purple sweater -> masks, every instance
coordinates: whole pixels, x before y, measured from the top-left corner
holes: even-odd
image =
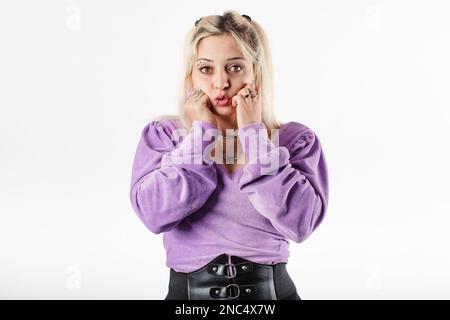
[[[289,240],[299,243],[307,239],[323,220],[328,204],[328,176],[326,160],[318,138],[311,129],[297,122],[285,123],[270,140],[267,135],[266,127],[262,122],[252,123],[238,130],[238,137],[249,161],[230,174],[223,163],[205,161],[204,153],[220,134],[216,126],[204,121],[194,121],[191,129],[187,133],[179,120],[153,120],[143,128],[133,163],[130,194],[131,204],[140,219],[150,231],[156,234],[163,232],[163,242],[166,252],[166,265],[178,272],[190,272],[200,268],[222,253],[239,256],[257,263],[272,264],[289,261]],[[256,136],[258,141],[256,154],[249,146]],[[210,140],[204,141],[207,132],[213,132]],[[173,136],[181,129],[185,131],[185,135]],[[268,165],[267,159],[276,159]],[[187,155],[191,161],[184,161]]]

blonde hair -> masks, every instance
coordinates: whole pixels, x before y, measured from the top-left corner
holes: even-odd
[[[282,123],[277,120],[273,108],[273,74],[272,61],[266,34],[262,27],[253,19],[249,20],[236,11],[232,10],[228,10],[222,15],[213,15],[202,17],[197,26],[193,26],[189,31],[185,39],[183,57],[183,72],[184,76],[180,87],[178,107],[179,119],[186,129],[190,130],[193,122],[185,115],[184,108],[187,88],[193,88],[192,79],[192,72],[197,54],[200,41],[209,36],[230,35],[236,42],[245,58],[253,62],[256,86],[261,85],[262,121],[266,126],[270,138],[270,129],[277,129],[281,127]],[[166,116],[160,116],[157,118],[173,118],[174,116],[168,115]]]

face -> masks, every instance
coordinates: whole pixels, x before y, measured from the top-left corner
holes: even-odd
[[[212,106],[211,111],[217,115],[226,116],[231,116],[235,115],[236,111],[231,105],[231,100],[247,83],[251,83],[254,78],[254,72],[252,62],[245,59],[234,40],[230,35],[221,35],[219,36],[210,36],[201,40],[198,47],[198,52],[192,73],[192,80],[195,89],[201,89],[210,98]],[[225,95],[230,97],[229,102],[223,105],[214,99],[220,95]]]

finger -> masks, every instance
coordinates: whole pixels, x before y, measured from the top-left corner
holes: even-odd
[[[245,82],[244,83],[245,85],[239,90],[238,94],[241,93],[243,93],[247,91],[250,85],[249,83]]]
[[[250,87],[248,83],[247,85],[242,88],[238,93],[238,95],[242,96],[244,99],[249,93],[249,91]]]
[[[258,89],[257,91],[256,85],[253,81],[249,86],[249,90],[248,94],[253,98],[256,97],[259,91]]]
[[[249,98],[247,97],[254,98],[256,93],[255,87],[254,89],[252,85],[249,85],[249,86],[246,91],[244,95],[244,98]]]
[[[238,94],[239,95],[235,95],[232,99],[232,105],[233,107],[237,107],[238,105],[242,105],[245,101],[243,96]]]
[[[199,89],[195,91],[192,96],[193,98],[197,98],[201,96],[202,95],[202,91]]]
[[[202,92],[201,97],[200,99],[205,102],[206,102],[208,106],[209,108],[212,104],[211,101],[209,97],[206,93]]]
[[[237,95],[236,98],[236,106],[238,105],[242,105],[247,101],[245,101],[243,96],[241,95]]]
[[[258,97],[261,91],[261,87],[260,84],[256,85],[257,84],[253,82],[252,84],[253,98],[254,98]]]
[[[205,101],[210,100],[208,95],[204,94],[206,93],[201,93],[200,95],[200,99],[204,100]]]

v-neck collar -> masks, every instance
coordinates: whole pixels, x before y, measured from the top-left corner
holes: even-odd
[[[246,164],[242,164],[236,169],[232,172],[229,172],[225,165],[221,163],[214,162],[214,164],[215,166],[220,168],[220,170],[224,171],[228,178],[232,180],[235,180],[238,175],[242,172]]]

